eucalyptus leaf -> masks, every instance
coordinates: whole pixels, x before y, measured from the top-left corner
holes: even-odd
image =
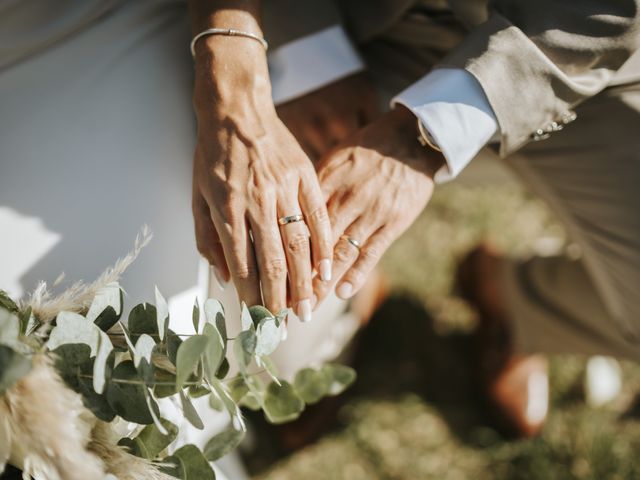
[[[238,424],[241,429],[245,430],[246,428],[241,412],[237,404],[233,400],[225,387],[220,381],[216,380],[215,382],[211,383],[211,385],[215,392],[222,402],[225,408],[228,412],[233,423]]]
[[[16,314],[5,309],[0,309],[0,344],[11,347],[15,350],[21,350],[23,347],[19,339],[20,338],[21,324],[19,317]]]
[[[263,367],[267,373],[276,384],[280,384],[280,380],[278,378],[278,371],[276,366],[269,356],[259,357],[260,362]]]
[[[217,371],[224,356],[224,347],[222,338],[217,328],[213,325],[209,323],[206,323],[203,328],[203,334],[208,340],[203,362],[205,377],[211,382],[215,376]]]
[[[164,340],[166,332],[168,327],[169,319],[169,308],[167,302],[160,292],[156,285],[155,291],[156,309],[156,328],[157,328],[160,341]]]
[[[167,351],[167,355],[172,364],[175,365],[177,364],[177,353],[180,346],[183,342],[181,338],[171,330],[169,329],[167,333],[166,346]]]
[[[131,454],[139,458],[150,459],[154,457],[151,457],[144,444],[140,440],[125,437],[118,440],[118,446],[122,447],[127,450]]]
[[[179,395],[182,407],[183,413],[186,419],[196,428],[201,430],[204,429],[204,425],[202,421],[195,408],[189,399],[181,389]]]
[[[19,309],[16,303],[11,299],[6,291],[0,289],[0,307],[12,313],[18,313]]]
[[[229,390],[229,394],[235,403],[239,403],[242,399],[249,391],[249,387],[245,381],[244,377],[240,375],[237,375],[229,381],[227,385]]]
[[[257,341],[257,337],[253,330],[246,330],[239,333],[234,342],[234,353],[239,367],[242,372],[246,371],[247,366],[249,365],[256,349]]]
[[[211,392],[207,387],[200,385],[192,385],[188,388],[189,396],[192,398],[199,398],[203,396],[205,396],[211,393]]]
[[[241,310],[241,327],[243,331],[247,331],[255,327],[249,310],[246,304],[242,301]]]
[[[192,321],[194,328],[195,332],[198,333],[199,331],[200,315],[200,311],[198,299],[196,297],[194,304],[192,314]]]
[[[217,411],[221,411],[224,409],[224,405],[222,401],[215,391],[212,391],[210,395],[209,396],[209,406],[213,409]]]
[[[216,378],[219,379],[224,379],[227,375],[230,369],[230,365],[228,360],[226,359],[228,358],[223,358],[223,359],[217,372],[216,373]]]
[[[173,464],[173,468],[163,469],[168,474],[184,480],[215,480],[216,477],[214,471],[201,451],[194,445],[188,444],[175,451],[173,455],[163,460],[163,463]]]
[[[160,369],[156,369],[154,373],[155,375],[155,381],[158,382],[154,387],[154,395],[158,398],[164,398],[176,394],[178,390],[175,383],[176,376],[173,374]]]
[[[226,343],[228,339],[226,326],[225,313],[223,306],[218,300],[211,298],[205,301],[204,308],[206,321],[216,327],[223,341],[223,345],[226,350]]]
[[[144,446],[148,454],[148,459],[154,459],[172,443],[176,438],[178,434],[178,427],[171,422],[165,419],[159,419],[162,425],[166,434],[161,432],[159,428],[154,424],[145,426],[137,436],[136,440]]]
[[[145,387],[144,390],[145,398],[147,405],[148,410],[152,418],[154,424],[162,434],[168,434],[162,423],[160,421],[160,417],[158,412],[154,408],[155,400],[152,395],[152,389]]]
[[[329,376],[322,373],[311,368],[304,368],[296,373],[293,384],[296,391],[306,404],[312,404],[316,403],[321,399],[328,394],[332,384],[332,380]]]
[[[194,371],[206,349],[209,341],[207,337],[200,335],[194,335],[183,342],[180,346],[177,353],[177,362],[176,367],[177,371],[176,378],[176,383],[179,389],[182,387],[189,377]]]
[[[269,319],[276,319],[275,315],[271,313],[268,309],[263,306],[259,305],[255,305],[248,308],[253,324],[256,328],[262,320]]]
[[[0,395],[4,394],[12,386],[31,371],[32,364],[31,359],[15,351],[11,348],[4,345],[0,345]]]
[[[154,338],[159,338],[156,307],[150,304],[145,303],[136,305],[131,311],[128,318],[128,328],[131,339],[134,344],[137,343],[139,336],[143,334],[147,334]]]
[[[112,380],[107,385],[107,399],[110,405],[119,416],[128,421],[140,424],[149,424],[153,423],[153,417],[149,411],[147,403],[146,386],[141,383],[138,374],[132,361],[125,361],[115,366],[112,376]],[[159,415],[158,405],[151,399],[149,403],[153,409],[155,414]]]
[[[327,376],[331,383],[328,390],[328,395],[338,395],[348,388],[355,380],[357,376],[355,370],[347,366],[336,364],[325,364],[321,369],[322,373]]]
[[[293,386],[287,382],[282,381],[280,385],[274,382],[270,383],[265,393],[263,409],[267,419],[272,423],[277,424],[284,423],[296,419],[304,409],[304,402],[296,392]]]
[[[96,393],[103,394],[106,381],[106,368],[107,360],[113,348],[113,346],[109,337],[106,333],[98,329],[99,335],[99,342],[95,360],[93,366],[93,387]]]
[[[232,429],[227,429],[211,438],[206,444],[203,450],[203,453],[207,460],[212,462],[218,460],[238,447],[245,435],[244,431]]]
[[[142,334],[138,339],[135,345],[133,360],[136,367],[140,365],[141,360],[145,359],[150,365],[153,351],[156,345],[156,343],[153,338],[146,334]]]
[[[275,317],[272,316],[263,318],[259,321],[256,332],[257,339],[257,343],[255,351],[255,355],[262,356],[269,355],[275,351],[281,339],[282,334],[276,322]]]
[[[76,313],[63,311],[59,313],[56,319],[56,325],[51,332],[47,345],[50,350],[54,350],[60,346],[66,344],[75,344],[82,343],[88,345],[91,351],[91,357],[96,356],[100,340],[100,333],[104,333],[92,322],[89,321],[84,317]]]
[[[121,288],[117,282],[113,282],[106,285],[97,292],[86,315],[86,319],[96,324],[101,330],[106,331],[110,328],[119,320],[122,313],[123,301],[123,296]]]

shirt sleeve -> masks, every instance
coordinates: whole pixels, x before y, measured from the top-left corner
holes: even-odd
[[[292,100],[354,73],[363,70],[364,64],[341,25],[336,25],[285,44],[269,53],[268,58],[269,69],[272,87],[272,97],[276,105]]]
[[[421,122],[444,155],[446,163],[436,174],[434,179],[438,184],[454,179],[486,144],[499,133],[498,121],[482,88],[474,76],[463,69],[440,68],[434,70],[393,98],[391,102],[392,106],[400,104],[411,110]]]

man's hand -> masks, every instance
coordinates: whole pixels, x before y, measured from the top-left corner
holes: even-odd
[[[403,107],[398,107],[352,137],[322,160],[317,171],[325,197],[333,231],[334,249],[332,280],[337,284],[336,292],[340,298],[349,298],[359,290],[385,251],[413,222],[429,201],[434,188],[433,175],[443,164],[444,158],[440,153],[423,147],[417,140],[415,115]],[[314,291],[319,303],[335,284],[315,279]],[[360,244],[360,248],[350,243],[348,238]]]
[[[378,115],[378,106],[375,90],[368,77],[365,73],[358,73],[336,81],[318,90],[278,106],[277,111],[279,117],[295,137],[312,160],[317,160],[328,151],[342,141],[375,119]]]

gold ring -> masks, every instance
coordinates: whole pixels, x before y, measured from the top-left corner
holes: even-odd
[[[360,242],[352,238],[345,234],[343,234],[340,238],[345,240],[359,251],[360,251],[362,246]]]
[[[283,226],[288,224],[291,223],[302,221],[304,218],[302,214],[297,214],[295,215],[287,216],[279,218],[278,221],[279,225]]]

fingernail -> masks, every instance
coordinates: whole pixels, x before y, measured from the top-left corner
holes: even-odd
[[[310,322],[312,318],[312,314],[311,301],[308,299],[298,302],[297,309],[296,313],[299,319],[303,322]]]
[[[331,260],[328,259],[324,259],[319,262],[319,271],[321,279],[321,280],[326,282],[331,281],[332,271]]]
[[[288,335],[288,329],[286,321],[283,321],[281,325],[281,341],[285,341],[287,339]]]
[[[337,296],[345,300],[351,297],[353,289],[353,288],[352,284],[348,282],[344,282],[337,288],[336,292]]]
[[[227,282],[224,279],[221,273],[216,266],[212,266],[213,272],[219,288],[222,291],[224,291]]]

